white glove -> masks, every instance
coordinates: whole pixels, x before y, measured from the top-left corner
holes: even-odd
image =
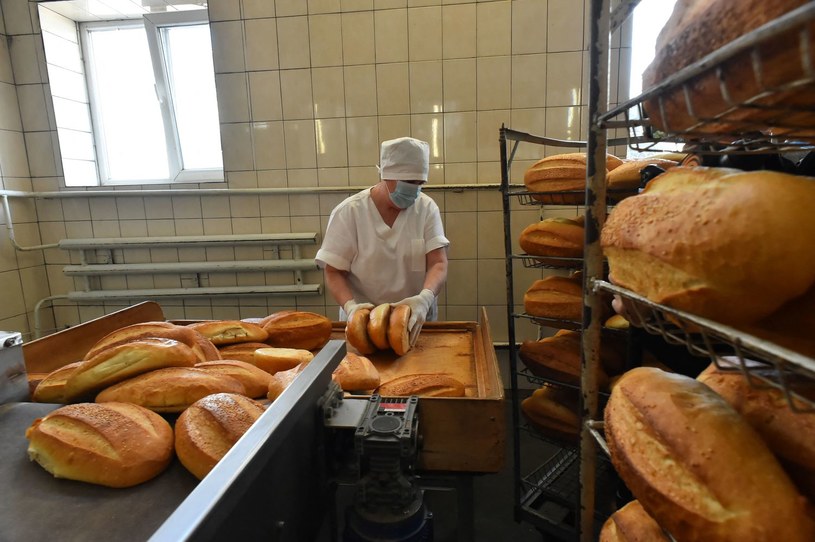
[[[435,294],[429,289],[424,289],[417,295],[406,298],[393,305],[408,305],[411,309],[411,316],[408,324],[408,328],[410,336],[410,344],[412,348],[415,344],[422,327],[427,318],[429,312],[435,299]]]
[[[346,314],[346,320],[350,322],[352,314],[356,311],[360,309],[373,309],[374,305],[370,303],[357,303],[354,299],[350,299],[343,305],[343,309]]]

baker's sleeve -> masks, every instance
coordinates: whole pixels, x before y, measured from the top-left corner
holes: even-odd
[[[357,237],[355,233],[353,216],[343,208],[336,208],[330,216],[322,244],[316,255],[315,260],[318,266],[323,269],[327,265],[343,271],[350,271],[352,259],[357,251]]]
[[[427,216],[425,222],[424,236],[425,240],[425,254],[439,248],[449,246],[450,241],[445,237],[439,209],[435,202],[432,202]]]

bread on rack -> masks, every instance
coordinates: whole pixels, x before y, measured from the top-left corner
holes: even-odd
[[[584,217],[580,216],[576,218],[550,217],[530,225],[525,228],[520,235],[519,242],[520,248],[530,255],[569,258],[581,258],[584,250]]]
[[[550,276],[535,281],[526,292],[524,296],[524,309],[530,315],[545,318],[576,321],[580,320],[582,316],[583,300],[582,281],[577,277]]]
[[[130,487],[148,481],[162,472],[169,464],[173,456],[173,431],[168,422],[159,415],[138,405],[123,403],[81,403],[61,407],[38,419],[27,429],[28,453],[31,460],[36,462],[55,477],[79,481],[116,488]]]
[[[351,314],[351,318],[347,321],[345,332],[347,343],[358,351],[361,355],[367,355],[376,352],[377,348],[370,339],[368,333],[368,326],[370,309],[358,309]]]
[[[91,358],[83,361],[66,380],[63,393],[66,401],[75,401],[92,395],[103,388],[150,371],[167,367],[191,367],[199,360],[192,349],[183,343],[171,339],[143,338],[108,348]]]
[[[254,398],[262,397],[267,394],[269,384],[271,380],[271,374],[261,369],[254,364],[236,360],[216,360],[196,364],[194,368],[225,375],[233,378],[239,381],[244,387],[246,396]]]
[[[68,379],[83,362],[80,361],[67,364],[53,371],[44,377],[37,385],[32,395],[32,400],[36,402],[47,403],[65,403],[64,388]]]
[[[205,336],[217,346],[245,342],[262,342],[267,339],[268,334],[260,325],[249,322],[237,320],[213,320],[189,324],[189,327]]]
[[[599,538],[599,542],[667,542],[671,541],[659,525],[643,508],[639,501],[634,500],[619,509],[608,518],[602,527]]]
[[[226,393],[218,393],[203,398],[193,404],[180,415],[175,425],[175,451],[182,465],[196,477],[201,480],[206,476],[263,413],[265,409],[261,403],[241,395]]]
[[[727,401],[759,434],[773,453],[781,459],[784,465],[793,464],[796,476],[790,476],[795,481],[815,479],[815,414],[792,411],[783,391],[770,387],[756,376],[762,376],[776,383],[775,370],[771,365],[751,366],[752,384],[739,369],[738,361],[724,358],[721,363],[731,365],[727,371],[712,364],[696,378],[705,384]],[[809,381],[796,388],[793,378],[788,376],[790,390],[799,392],[809,397],[815,397],[815,383]],[[811,487],[799,487],[803,492],[810,492],[809,497],[815,499],[815,494],[810,494]],[[798,409],[806,410],[808,406],[796,400]]]
[[[332,377],[340,386],[345,391],[366,391],[376,389],[380,384],[380,375],[378,371],[371,361],[367,358],[349,351],[333,372]]]
[[[536,390],[521,402],[521,410],[524,415],[534,427],[546,435],[560,440],[573,441],[579,437],[581,423],[579,413],[579,393],[577,389],[565,388],[549,385],[545,385]]]
[[[648,166],[653,165],[665,170],[667,170],[678,165],[678,162],[671,160],[656,158],[644,158],[646,159],[628,160],[608,174],[607,178],[609,190],[630,191],[636,192],[641,186],[641,170]]]
[[[314,356],[309,350],[285,348],[269,347],[255,350],[254,359],[253,364],[265,371],[271,374],[293,368],[302,363],[307,363],[311,361]]]
[[[186,367],[170,367],[149,372],[124,381],[102,390],[96,397],[96,403],[119,402],[136,404],[158,413],[180,413],[200,398],[216,393],[234,393],[246,396],[246,389],[239,380],[231,376],[201,369]]]
[[[580,333],[568,330],[559,330],[554,336],[541,339],[537,341],[524,341],[519,349],[519,357],[532,374],[540,377],[579,387],[581,379],[581,350]],[[597,368],[597,378],[598,386],[602,389],[607,389],[610,380],[601,363]]]
[[[277,347],[311,350],[316,350],[322,348],[329,341],[332,330],[332,323],[327,317],[312,312],[300,311],[283,311],[271,315],[261,320],[260,325],[268,334],[268,338],[264,340],[272,346]]]
[[[731,541],[806,541],[815,539],[815,521],[807,514],[808,502],[798,492],[762,439],[730,405],[708,387],[695,379],[650,368],[640,367],[627,372],[613,387],[605,412],[605,434],[611,454],[612,463],[622,479],[647,512],[678,540]]]
[[[533,194],[532,198],[543,203],[556,204],[579,204],[585,202],[586,172],[586,153],[566,153],[551,156],[541,159],[527,169],[524,176],[524,184],[530,192],[547,192],[547,194]],[[622,164],[622,160],[612,155],[607,155],[605,168],[607,173]]]
[[[806,293],[791,300],[786,303],[773,313],[758,322],[740,327],[744,331],[788,349],[815,359],[815,310],[815,283]]]
[[[448,375],[439,373],[430,373],[428,374],[411,374],[401,376],[383,383],[379,387],[378,392],[382,397],[416,395],[426,397],[465,397],[465,387],[462,382]]]
[[[815,251],[811,250],[811,232],[815,231],[815,180],[776,172],[763,171],[745,172],[725,168],[675,167],[651,181],[642,193],[624,200],[613,209],[602,231],[601,242],[608,261],[612,281],[653,301],[731,325],[753,323],[767,317],[788,301],[805,293],[815,282]]]

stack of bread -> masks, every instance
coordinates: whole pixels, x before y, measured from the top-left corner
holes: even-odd
[[[548,385],[544,385],[536,390],[528,397],[521,402],[521,409],[523,414],[532,426],[537,430],[548,437],[569,442],[577,441],[580,432],[579,393],[577,389]]]
[[[758,431],[723,398],[702,382],[689,377],[664,372],[658,369],[641,367],[627,372],[614,386],[605,411],[605,433],[613,465],[646,513],[677,540],[700,541],[815,541],[815,522],[809,513],[810,504],[798,490]],[[805,440],[809,436],[799,435],[797,440]]]
[[[353,312],[350,319],[347,323],[345,331],[347,342],[361,354],[365,355],[372,354],[379,350],[391,349],[399,356],[406,354],[410,349],[408,324],[410,319],[410,307],[406,305],[398,305],[382,304],[370,309],[360,309]]]

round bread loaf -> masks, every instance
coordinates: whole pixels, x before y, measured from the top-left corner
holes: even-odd
[[[70,363],[51,372],[41,380],[35,389],[32,396],[33,401],[44,403],[65,403],[64,390],[67,379],[71,376],[82,363],[80,360],[79,362]]]
[[[659,525],[642,507],[638,500],[633,500],[612,514],[604,524],[600,533],[599,542],[669,542],[670,540]]]
[[[390,304],[385,303],[377,306],[371,310],[367,325],[367,332],[370,340],[379,350],[384,350],[390,348],[387,333],[390,316],[391,308]]]
[[[266,343],[256,342],[249,342],[223,346],[219,349],[219,353],[222,359],[228,359],[242,361],[249,363],[254,364],[254,354],[257,349],[270,347],[270,345]]]
[[[57,478],[63,478],[117,488],[134,486],[155,477],[167,467],[173,457],[173,431],[167,421],[157,414],[137,405],[122,403],[82,403],[62,407],[35,421],[26,431],[26,437],[29,441],[28,456]]]
[[[207,370],[185,367],[170,367],[149,372],[124,381],[105,389],[97,395],[96,402],[123,402],[136,404],[156,412],[167,413],[181,412],[196,401],[208,395],[224,392],[245,395],[246,391],[240,381],[233,377]]]
[[[271,374],[290,369],[302,363],[309,363],[314,357],[310,351],[301,349],[267,347],[255,350],[254,359],[254,365]]]
[[[570,258],[578,258],[583,256],[584,244],[584,226],[582,220],[559,217],[551,217],[530,225],[523,230],[519,238],[519,244],[522,250],[531,255]]]
[[[142,338],[105,349],[92,358],[85,360],[66,381],[64,391],[65,401],[71,401],[88,396],[106,387],[146,372],[165,367],[191,367],[199,360],[190,347],[176,340],[156,338]]]
[[[253,364],[236,360],[218,360],[199,363],[195,365],[195,368],[213,372],[234,378],[240,382],[244,387],[246,396],[254,398],[261,397],[266,395],[271,378],[271,375]]]
[[[615,469],[646,511],[678,540],[715,542],[726,541],[790,541],[801,542],[815,540],[815,524],[807,512],[807,501],[798,492],[762,439],[732,407],[706,385],[694,379],[653,368],[640,367],[627,372],[613,387],[605,412],[605,434]]]
[[[571,277],[551,276],[535,281],[526,292],[524,296],[524,303],[525,311],[530,315],[547,318],[578,321],[582,319],[583,299],[582,281]]]
[[[367,358],[351,352],[348,352],[333,373],[332,377],[340,386],[344,391],[368,390],[372,390],[376,388],[380,385],[380,376],[378,371],[371,361]]]
[[[182,465],[199,479],[203,479],[258,418],[264,413],[264,406],[258,402],[241,395],[226,393],[218,393],[200,399],[184,411],[175,423],[175,451]]]
[[[347,321],[345,332],[347,343],[357,350],[361,354],[366,355],[376,352],[376,347],[371,341],[368,335],[368,325],[370,309],[358,309],[352,313],[350,320]]]
[[[237,320],[217,320],[215,321],[208,321],[191,324],[188,327],[200,333],[217,346],[245,342],[262,342],[267,339],[268,333],[259,325],[248,322]]]
[[[389,320],[388,329],[388,343],[395,353],[399,356],[406,354],[411,348],[408,326],[411,314],[411,309],[409,305],[395,305],[392,308]]]
[[[283,311],[269,316],[263,319],[260,324],[268,334],[266,342],[275,347],[279,347],[310,350],[316,350],[322,348],[329,341],[332,331],[332,323],[327,317],[312,312],[296,311]]]

